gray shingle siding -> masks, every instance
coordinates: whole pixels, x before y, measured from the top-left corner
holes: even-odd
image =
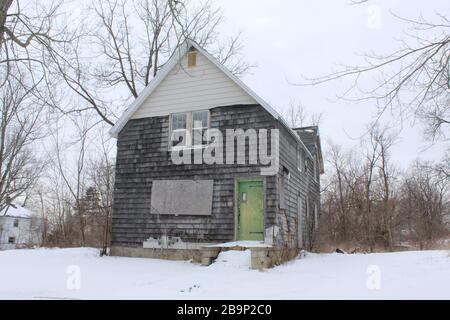
[[[254,177],[260,176],[260,165],[229,165],[225,164],[175,165],[171,162],[168,147],[169,125],[169,115],[147,118],[130,120],[119,134],[117,145],[116,180],[114,194],[113,226],[112,246],[141,247],[143,242],[150,237],[158,238],[164,235],[179,237],[185,242],[207,243],[212,242],[225,242],[234,240],[235,226],[235,200],[234,198],[235,178]],[[288,186],[287,209],[279,210],[278,176],[264,176],[265,194],[265,227],[278,226],[281,231],[275,239],[277,244],[295,246],[297,234],[295,227],[295,221],[297,214],[297,198],[299,194],[305,197],[309,193],[311,201],[319,201],[318,185],[312,177],[298,172],[296,164],[296,149],[298,143],[288,131],[260,105],[229,106],[210,109],[210,120],[211,128],[219,128],[223,133],[225,129],[271,129],[280,128],[280,173],[284,165],[291,173]],[[157,179],[192,180],[199,179],[214,180],[212,212],[211,216],[177,216],[150,214],[150,206],[152,181]],[[312,166],[307,172],[313,172]]]

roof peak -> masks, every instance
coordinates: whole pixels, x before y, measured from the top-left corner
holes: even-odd
[[[169,60],[151,81],[148,85],[131,104],[129,108],[125,111],[113,127],[109,131],[110,135],[117,138],[119,133],[128,121],[137,110],[179,62],[192,47],[194,47],[199,53],[203,55],[229,78],[242,89],[268,112],[283,125],[300,144],[309,152],[303,142],[298,136],[296,132],[293,131],[280,114],[236,76],[230,72],[227,68],[195,41],[187,37],[176,49]]]

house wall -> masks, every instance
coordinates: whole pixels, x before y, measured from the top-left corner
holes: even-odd
[[[36,218],[13,217],[9,216],[0,216],[0,250],[9,249],[13,249],[17,247],[26,246],[39,245],[41,242],[43,223],[42,219]],[[8,241],[9,237],[15,237],[15,244],[9,244]],[[20,221],[18,227],[14,227],[14,221],[17,219]]]
[[[217,243],[234,240],[234,186],[236,178],[253,177],[260,177],[260,167],[256,165],[205,165],[173,165],[168,148],[169,116],[156,117],[130,120],[119,135],[117,153],[112,245],[125,246],[142,246],[143,241],[149,238],[159,238],[163,236],[180,237],[183,242]],[[150,208],[152,181],[156,179],[214,180],[212,212],[211,216],[179,216],[151,214]],[[222,130],[238,128],[263,128],[268,129],[275,128],[277,123],[261,106],[238,106],[222,107],[211,109],[210,118],[211,128],[218,128]],[[265,222],[266,228],[274,225],[277,207],[276,198],[276,177],[265,177],[265,205],[266,215]]]
[[[164,115],[184,111],[191,111],[207,109],[221,106],[247,104],[256,104],[255,100],[252,98],[241,88],[202,54],[197,53],[197,66],[192,68],[187,68],[187,57],[183,57],[180,61],[171,71],[158,86],[155,90],[144,102],[131,118],[135,119]]]
[[[276,224],[281,227],[278,242],[286,246],[291,247],[301,246],[308,249],[313,240],[315,226],[313,212],[315,204],[319,211],[320,205],[320,179],[316,179],[314,175],[314,163],[317,159],[310,158],[305,154],[307,162],[307,171],[299,171],[297,164],[297,153],[296,149],[299,144],[291,135],[287,134],[287,130],[284,127],[279,130],[286,133],[283,134],[284,139],[280,140],[280,175],[284,165],[290,171],[289,179],[286,180],[286,209],[279,209]],[[298,225],[300,222],[302,229],[302,240],[299,244]],[[299,215],[299,206],[301,212]],[[315,155],[315,151],[311,154]]]
[[[119,135],[117,153],[112,246],[133,247],[142,247],[143,242],[149,238],[157,239],[164,236],[179,237],[183,242],[216,243],[232,241],[235,235],[235,204],[234,197],[235,179],[260,176],[260,167],[256,165],[205,165],[175,165],[171,162],[168,148],[169,126],[169,116],[154,117],[130,120]],[[278,246],[296,246],[297,233],[294,229],[297,215],[297,198],[299,194],[305,198],[314,191],[308,191],[312,180],[296,171],[297,141],[292,137],[291,133],[259,105],[247,106],[238,105],[210,109],[210,118],[211,128],[218,128],[223,131],[236,128],[249,129],[280,129],[280,164],[290,169],[291,177],[287,185],[287,209],[279,210],[278,175],[264,177],[265,193],[265,217],[266,239]],[[212,212],[210,216],[181,216],[150,214],[150,207],[152,184],[154,179],[205,180],[214,179]]]

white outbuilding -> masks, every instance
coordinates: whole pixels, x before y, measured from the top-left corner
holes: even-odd
[[[15,204],[11,204],[1,211],[0,212],[0,250],[32,247],[41,245],[44,225],[44,219],[38,217],[30,210]]]

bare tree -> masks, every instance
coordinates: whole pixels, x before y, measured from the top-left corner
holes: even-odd
[[[407,236],[413,241],[417,242],[422,249],[433,240],[439,237],[445,229],[444,220],[444,215],[448,213],[448,207],[450,203],[449,184],[448,178],[440,169],[440,164],[435,164],[417,161],[406,175],[402,183],[401,196],[401,212],[403,216],[403,230],[407,232]]]
[[[43,107],[38,104],[33,98],[34,85],[28,86],[24,76],[18,70],[15,79],[10,79],[6,81],[5,85],[0,88],[0,182],[0,211],[8,204],[24,194],[35,184],[43,168],[43,164],[33,152],[32,146],[35,141],[41,137],[41,114]]]
[[[282,113],[284,118],[292,128],[310,126],[318,126],[322,120],[323,114],[321,113],[315,113],[309,114],[305,108],[300,102],[292,100],[288,108]]]
[[[36,83],[41,81],[46,72],[47,66],[44,56],[46,52],[51,51],[53,43],[66,43],[71,41],[77,36],[68,31],[67,23],[62,15],[63,0],[45,1],[28,1],[22,6],[22,1],[0,0],[0,64],[2,71],[0,78],[2,86],[9,76],[14,76],[13,72],[18,68],[28,71],[29,78]]]
[[[4,49],[16,45],[23,48],[31,47],[34,42],[43,42],[46,40],[54,40],[51,28],[52,22],[62,1],[54,2],[53,0],[50,5],[46,5],[35,3],[32,6],[29,2],[27,7],[24,11],[19,1],[7,0],[0,0],[0,46]]]
[[[115,178],[114,170],[115,168],[113,159],[111,157],[111,150],[113,146],[110,142],[104,139],[104,135],[100,135],[100,140],[98,146],[98,156],[90,162],[88,173],[90,184],[96,191],[98,195],[98,198],[96,206],[99,216],[98,224],[100,225],[101,234],[102,254],[107,254],[107,250],[109,246],[111,238],[111,223],[113,204],[114,178]]]
[[[379,224],[381,230],[380,234],[391,251],[393,249],[396,208],[396,202],[394,198],[395,194],[394,189],[395,176],[398,174],[393,165],[390,158],[391,149],[395,143],[398,135],[387,127],[382,128],[376,125],[372,130],[371,134],[377,145],[377,153],[378,161],[377,165],[379,176],[379,181],[381,193],[381,200],[378,206],[380,219]]]
[[[73,213],[77,220],[77,224],[79,233],[79,242],[82,247],[86,242],[86,210],[83,198],[85,194],[87,186],[87,150],[90,143],[89,136],[89,132],[94,126],[90,120],[91,116],[85,115],[72,119],[73,128],[65,124],[65,130],[72,129],[74,133],[71,141],[61,135],[60,128],[56,128],[53,133],[54,143],[55,149],[53,153],[53,163],[57,170],[57,176],[61,177],[63,190],[67,190],[63,194],[64,198],[72,207]]]
[[[54,75],[58,75],[79,100],[70,103],[64,111],[67,113],[93,111],[107,124],[113,125],[124,106],[137,97],[169,59],[173,51],[188,37],[207,48],[236,74],[244,73],[250,67],[239,59],[241,47],[238,35],[225,43],[217,44],[218,40],[217,29],[223,19],[222,11],[209,1],[195,4],[187,0],[180,1],[164,0],[139,0],[133,3],[122,0],[96,1],[84,12],[90,21],[84,23],[90,28],[74,41],[59,43],[52,43],[52,50],[48,57]]]
[[[394,16],[404,22],[408,28],[405,36],[399,39],[399,49],[387,55],[379,54],[365,54],[363,57],[366,63],[362,65],[339,65],[333,73],[314,78],[304,77],[305,81],[295,85],[318,85],[344,78],[348,79],[351,84],[344,92],[340,98],[352,101],[373,100],[377,105],[377,119],[388,110],[399,119],[404,119],[410,117],[417,117],[425,121],[427,125],[425,135],[433,139],[447,139],[450,117],[450,97],[448,72],[450,43],[450,23],[448,17],[440,13],[436,13],[435,21],[426,20],[422,17],[415,19],[408,19],[394,14]],[[367,1],[353,1],[353,4],[359,4]],[[375,83],[372,87],[366,83]]]
[[[331,244],[341,245],[353,250],[357,246],[369,251],[380,250],[395,250],[396,245],[416,244],[422,249],[445,234],[444,216],[448,214],[450,199],[448,172],[448,159],[444,158],[440,163],[418,161],[405,172],[398,170],[391,158],[392,147],[396,140],[396,132],[386,127],[374,126],[370,132],[370,138],[365,138],[364,149],[352,149],[345,152],[340,146],[332,145],[327,162],[327,186],[322,195],[322,212],[319,225],[319,233],[322,241]]]

